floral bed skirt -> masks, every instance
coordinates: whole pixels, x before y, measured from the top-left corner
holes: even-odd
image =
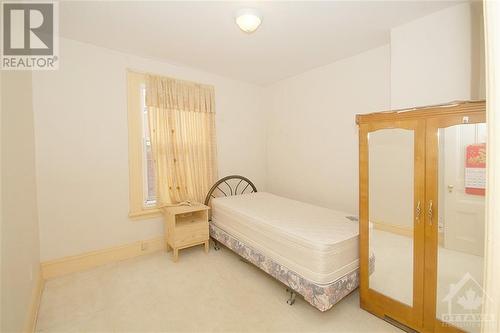
[[[359,283],[359,271],[358,269],[349,273],[329,284],[323,285],[316,284],[304,278],[295,272],[290,270],[236,239],[210,222],[210,236],[264,271],[303,296],[306,301],[321,311],[326,311],[358,287]],[[375,258],[372,254],[370,258],[370,272],[374,272]]]

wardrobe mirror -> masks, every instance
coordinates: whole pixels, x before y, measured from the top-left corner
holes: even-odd
[[[480,332],[479,322],[470,319],[479,318],[484,302],[488,300],[482,291],[485,231],[485,196],[486,174],[486,123],[458,125],[439,129],[438,134],[439,146],[438,181],[438,200],[439,204],[438,217],[438,255],[437,272],[436,317],[440,320],[469,332]]]
[[[413,213],[414,191],[414,131],[410,130],[393,128],[394,129],[383,129],[369,133],[368,141],[369,161],[369,234],[370,256],[374,256],[375,263],[369,279],[369,288],[400,302],[412,306],[413,302]]]

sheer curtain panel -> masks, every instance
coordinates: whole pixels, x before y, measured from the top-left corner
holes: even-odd
[[[188,200],[203,202],[205,195],[217,178],[216,142],[215,129],[215,99],[213,86],[200,84],[164,77],[148,75],[146,82],[146,106],[148,107],[149,123],[153,156],[156,164],[157,182],[157,195],[159,202],[159,206]]]

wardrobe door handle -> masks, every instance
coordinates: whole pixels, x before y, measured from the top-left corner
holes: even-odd
[[[420,223],[419,217],[420,219],[421,207],[421,203],[419,200],[417,203],[415,214],[416,217],[415,218],[418,224],[419,221]]]
[[[433,213],[433,202],[431,199],[429,202],[428,217],[429,221],[429,225],[430,225],[434,224],[432,223]]]

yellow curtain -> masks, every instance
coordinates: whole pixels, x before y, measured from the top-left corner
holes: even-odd
[[[155,162],[157,178],[157,194],[159,206],[189,200],[203,202],[206,194],[217,178],[214,87],[168,78],[148,75],[146,83],[146,103],[148,110],[152,151]]]

